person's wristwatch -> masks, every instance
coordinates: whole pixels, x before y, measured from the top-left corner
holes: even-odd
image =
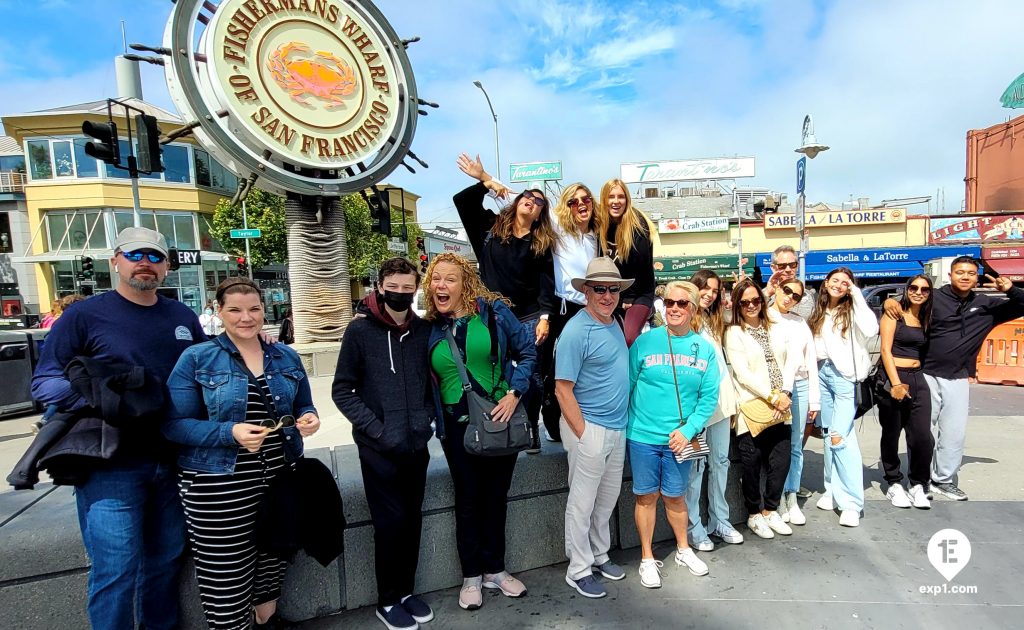
[[[781,390],[787,397],[791,399],[792,397],[792,392],[788,390]]]
[[[513,388],[509,388],[511,389],[507,390],[507,394],[511,394],[515,396],[518,400],[522,397],[522,393],[517,390]]]

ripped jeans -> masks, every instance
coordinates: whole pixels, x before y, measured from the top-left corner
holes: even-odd
[[[854,510],[860,514],[864,506],[863,463],[855,429],[855,383],[843,377],[829,360],[819,362],[819,377],[821,393],[821,425],[828,428],[824,436],[824,484],[826,493],[831,493],[834,505],[840,510]]]

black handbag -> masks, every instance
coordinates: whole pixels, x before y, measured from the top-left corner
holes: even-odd
[[[467,407],[468,423],[463,443],[467,453],[480,456],[501,456],[515,454],[529,447],[532,436],[532,430],[524,406],[520,400],[512,416],[507,422],[498,422],[491,420],[491,414],[496,404],[476,391],[466,368],[450,325],[449,325],[445,331],[453,359],[461,379]],[[489,329],[491,334],[491,361],[493,367],[498,361],[496,334],[493,328],[496,324],[492,313]]]

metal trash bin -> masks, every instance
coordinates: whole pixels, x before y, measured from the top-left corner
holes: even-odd
[[[24,332],[0,331],[0,383],[4,383],[0,390],[0,417],[34,411],[37,407],[31,396],[31,381],[35,363],[38,355],[35,340]]]

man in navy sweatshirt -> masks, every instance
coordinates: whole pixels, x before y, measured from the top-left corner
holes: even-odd
[[[927,334],[928,343],[922,368],[931,393],[932,424],[936,437],[931,470],[931,490],[949,499],[963,501],[969,496],[953,482],[963,458],[969,407],[969,380],[975,378],[978,353],[985,338],[996,325],[1024,316],[1024,290],[1005,277],[992,278],[985,276],[995,288],[1006,293],[1009,299],[975,292],[979,277],[979,267],[976,260],[968,256],[961,256],[952,261],[948,284],[935,291],[932,300],[932,312]],[[897,302],[890,299],[885,304],[887,314],[897,319],[902,316]]]
[[[88,583],[88,612],[93,630],[144,627],[148,630],[176,628],[178,624],[178,576],[184,541],[184,524],[174,469],[173,452],[160,436],[161,416],[137,419],[121,425],[118,451],[76,488],[75,495],[84,545],[92,563]],[[111,265],[118,278],[116,290],[91,297],[65,312],[49,333],[31,384],[34,399],[69,412],[89,405],[87,401],[76,393],[64,373],[65,366],[78,355],[113,364],[141,366],[159,383],[165,383],[183,350],[206,339],[195,313],[183,304],[156,294],[169,271],[167,242],[159,232],[137,226],[121,231],[116,240]]]
[[[431,325],[418,317],[411,307],[420,278],[413,264],[400,256],[381,263],[376,290],[364,299],[358,310],[361,315],[348,324],[341,346],[332,391],[333,401],[353,426],[353,437],[358,450],[364,488],[374,530],[375,567],[378,596],[377,617],[391,630],[413,630],[434,617],[429,606],[413,594],[419,551],[428,456],[427,445],[433,433],[431,424],[435,416],[428,361],[428,344]]]

